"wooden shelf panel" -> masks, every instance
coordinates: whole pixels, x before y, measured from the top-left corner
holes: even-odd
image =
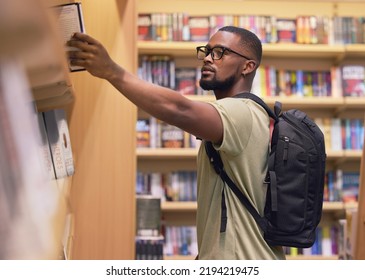
[[[289,96],[287,97],[279,96],[277,97],[263,97],[262,99],[272,108],[277,100],[278,101],[281,102],[284,110],[295,108],[302,110],[320,110],[327,109],[332,110],[335,112],[342,112],[347,109],[356,109],[365,110],[365,97],[305,97]],[[195,101],[206,102],[211,102],[215,100],[215,97],[212,95],[186,95],[186,97],[190,99]],[[139,112],[142,114],[144,112]]]
[[[191,159],[195,160],[197,155],[198,149],[194,148],[183,148],[179,149],[161,148],[144,148],[142,149],[137,149],[137,156],[139,161],[148,160],[162,161],[171,160]],[[327,151],[327,160],[340,160],[338,159],[346,160],[344,159],[351,160],[360,160],[362,151],[360,150],[345,150],[341,151]]]
[[[172,160],[176,159],[189,158],[195,158],[197,155],[197,151],[199,151],[195,148],[138,148],[137,151],[137,157],[140,159],[151,159],[155,160],[168,159]]]
[[[355,45],[347,50],[345,46],[341,45],[326,45],[322,44],[316,45],[296,44],[263,44],[263,57],[287,57],[332,59],[337,61],[343,58],[347,55],[356,55],[357,53],[361,53],[365,50],[365,46],[359,45]],[[196,53],[196,47],[202,45],[206,45],[207,42],[173,42],[139,41],[137,43],[138,53],[141,55],[153,55],[151,54],[160,55],[183,56],[195,57]]]
[[[178,201],[174,202],[165,202],[161,203],[161,208],[163,212],[187,212],[196,211],[197,206],[197,202],[191,201],[186,202],[186,201]],[[357,203],[353,203],[333,202],[327,202],[326,200],[323,204],[323,210],[324,212],[339,211],[344,211],[347,209],[357,208]]]
[[[161,203],[161,208],[163,212],[179,212],[196,211],[197,207],[197,202],[191,201],[184,201],[180,202],[165,202]]]

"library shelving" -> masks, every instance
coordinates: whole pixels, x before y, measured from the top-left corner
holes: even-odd
[[[137,58],[135,34],[130,26],[136,26],[135,1],[106,1],[38,0],[16,1],[0,1],[4,13],[0,21],[0,51],[1,63],[14,59],[22,63],[29,82],[29,87],[37,112],[43,112],[59,108],[65,109],[67,113],[75,166],[75,174],[70,177],[49,182],[59,194],[54,217],[50,226],[55,227],[54,232],[43,231],[43,240],[54,239],[55,243],[51,253],[39,254],[34,250],[32,255],[25,256],[26,250],[25,245],[36,245],[36,239],[24,244],[29,238],[23,238],[19,244],[24,249],[17,255],[13,251],[6,256],[4,246],[1,257],[49,259],[59,258],[63,234],[66,229],[67,258],[76,259],[133,259],[135,254],[134,250],[135,218],[135,136],[136,108],[105,81],[93,77],[85,71],[69,73],[66,51],[50,11],[50,6],[81,1],[83,8],[86,30],[90,34],[102,42],[118,62],[131,72],[136,72]],[[34,209],[41,207],[42,203],[52,204],[53,200],[45,198]],[[44,215],[54,215],[44,210]],[[41,186],[37,186],[37,197]],[[14,114],[18,108],[12,108]],[[30,185],[33,178],[28,178]],[[37,222],[43,221],[40,216]]]
[[[12,189],[12,195],[5,195],[2,204],[9,209],[2,208],[3,225],[8,231],[2,231],[1,237],[2,243],[1,257],[5,259],[56,259],[64,257],[62,242],[68,209],[67,202],[70,192],[72,177],[56,180],[44,176],[42,161],[42,154],[38,152],[40,148],[40,131],[35,121],[38,112],[70,106],[74,99],[74,93],[71,82],[64,50],[56,28],[56,23],[44,2],[39,0],[21,1],[14,0],[2,4],[4,14],[1,19],[0,34],[1,45],[0,50],[0,68],[2,73],[1,88],[1,102],[3,123],[2,128],[3,133],[2,138],[7,140],[1,142],[1,146],[4,163],[1,186],[4,195],[7,189]]]
[[[138,0],[136,9],[138,14],[169,13],[176,13],[183,12],[193,16],[226,15],[271,15],[277,18],[289,18],[294,19],[298,16],[309,15],[334,17],[335,16],[346,17],[364,16],[365,1],[270,1],[218,1],[214,0],[186,1],[177,0],[167,2],[159,0]],[[329,71],[334,67],[340,67],[347,64],[365,64],[362,60],[365,56],[365,44],[309,44],[287,43],[264,43],[262,65],[274,65],[282,69],[299,69],[311,71]],[[264,97],[265,101],[272,107],[275,101],[281,101],[284,109],[297,108],[306,112],[312,118],[364,118],[363,111],[365,107],[365,97],[346,97],[339,96],[313,97]],[[171,172],[179,170],[195,170],[197,148],[168,149],[164,148],[139,148],[136,153],[137,159],[137,170],[144,172]],[[195,59],[195,46],[207,44],[205,42],[140,40],[136,45],[139,56],[166,55],[174,59],[175,67],[198,67],[202,63]],[[163,202],[162,207],[164,223],[168,225],[193,225],[195,221],[196,202]],[[327,170],[334,170],[338,168],[348,171],[359,171],[363,151],[348,149],[333,151],[327,146]],[[357,203],[329,202],[324,202],[323,217],[321,224],[328,225],[335,224],[338,219],[344,218],[347,210],[357,208]],[[324,259],[336,259],[338,256],[314,256],[292,257],[287,258]],[[188,98],[201,101],[212,101],[214,96],[195,95]],[[166,256],[166,259],[191,259],[193,256]],[[139,116],[144,116],[144,112],[138,111]]]

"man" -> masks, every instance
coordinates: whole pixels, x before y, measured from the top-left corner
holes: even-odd
[[[212,141],[216,149],[220,152],[226,171],[262,214],[265,201],[266,188],[263,183],[266,172],[269,149],[269,117],[261,107],[251,100],[231,97],[242,92],[249,92],[257,69],[261,61],[262,51],[261,43],[256,35],[245,29],[230,26],[222,28],[212,36],[207,45],[197,48],[197,57],[203,61],[200,84],[203,89],[214,91],[217,100],[210,103],[192,101],[170,89],[151,84],[141,80],[118,65],[111,59],[103,46],[96,40],[85,34],[76,33],[68,44],[82,50],[77,52],[69,52],[71,64],[84,67],[94,76],[105,79],[133,103],[156,118],[178,127],[205,141]],[[215,172],[206,155],[203,144],[198,152],[198,194],[197,227],[199,259],[284,259],[282,247],[270,247],[264,240],[260,229],[250,214]],[[227,219],[225,230],[221,230],[222,201],[226,204]]]

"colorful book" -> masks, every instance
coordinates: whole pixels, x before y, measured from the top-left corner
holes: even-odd
[[[190,16],[189,19],[190,37],[190,41],[201,42],[207,42],[209,39],[210,31],[210,27],[209,16]]]
[[[342,67],[342,80],[343,92],[343,96],[347,96],[360,97],[365,96],[365,67],[360,65],[347,65]]]
[[[150,147],[150,119],[148,118],[142,118],[137,120],[136,128],[137,142],[137,147],[140,148],[145,148]]]

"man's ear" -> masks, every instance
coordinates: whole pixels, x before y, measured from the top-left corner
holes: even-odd
[[[256,62],[253,60],[247,60],[242,70],[242,74],[245,76],[246,76],[255,71],[256,69]]]

